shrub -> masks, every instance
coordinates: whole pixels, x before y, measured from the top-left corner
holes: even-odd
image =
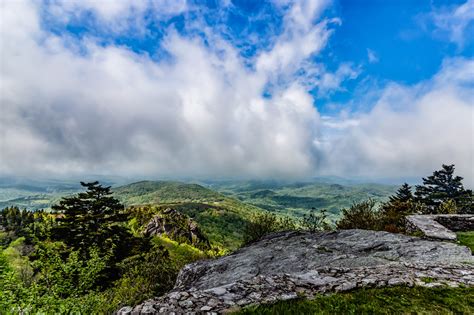
[[[272,213],[266,212],[254,214],[249,222],[248,221],[244,229],[244,244],[248,244],[257,240],[269,233],[279,231],[296,229],[297,225],[295,221],[288,217],[280,217]]]
[[[322,209],[319,214],[313,213],[313,212],[309,214],[304,215],[302,220],[301,221],[301,225],[303,229],[312,232],[328,230],[332,229],[330,225],[327,221],[327,213],[326,215],[327,209]]]
[[[380,216],[379,212],[376,206],[376,202],[370,198],[369,200],[358,203],[354,203],[349,209],[342,209],[342,217],[337,223],[337,229],[357,229],[378,230],[380,226],[379,222]]]
[[[413,199],[405,201],[395,200],[382,204],[379,215],[379,229],[394,233],[402,233],[406,231],[405,223],[405,217],[410,214],[419,213],[424,213],[426,208],[427,207],[423,204],[415,201]]]
[[[438,207],[436,212],[439,214],[454,214],[458,213],[458,208],[456,202],[452,199],[448,199],[440,204]]]
[[[179,269],[174,262],[170,259],[168,251],[163,246],[156,246],[149,251],[126,259],[120,264],[121,269],[123,273],[120,279],[115,282],[113,287],[105,292],[105,295],[110,297],[110,304],[114,306],[107,313],[111,313],[121,306],[128,305],[135,305],[146,299],[156,296],[160,296],[172,288],[176,279]]]

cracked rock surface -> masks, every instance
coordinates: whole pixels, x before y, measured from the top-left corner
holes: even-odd
[[[362,287],[375,287],[399,285],[408,285],[437,286],[442,285],[457,286],[461,285],[474,286],[474,259],[470,250],[466,247],[446,242],[431,241],[409,236],[384,232],[360,230],[344,230],[340,231],[319,233],[299,232],[284,232],[272,234],[227,256],[212,260],[199,261],[186,266],[181,270],[174,289],[166,295],[145,302],[134,307],[120,310],[118,314],[190,313],[220,313],[251,304],[269,303],[278,300],[292,299],[302,295],[310,297],[317,293],[346,291]]]

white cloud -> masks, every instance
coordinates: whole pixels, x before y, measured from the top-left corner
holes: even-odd
[[[369,63],[376,63],[380,60],[379,59],[376,53],[374,53],[376,52],[368,48],[367,49],[367,56]]]
[[[285,16],[284,21],[284,32],[276,38],[275,43],[270,50],[260,53],[256,61],[256,70],[263,73],[274,83],[287,82],[295,79],[295,74],[309,57],[320,52],[327,42],[332,32],[328,26],[333,23],[340,23],[338,19],[328,20],[324,20],[316,24],[314,24],[330,1],[323,0],[319,1],[303,0],[299,1],[294,1]]]
[[[470,25],[472,31],[472,25],[474,21],[474,0],[468,0],[463,4],[451,9],[437,9],[432,12],[431,16],[436,27],[437,27],[437,31],[440,35],[445,36],[452,42],[456,43],[459,47],[463,46],[465,41],[468,36],[472,37],[472,34],[465,33]]]
[[[185,38],[170,30],[165,37],[164,46],[172,57],[171,61],[155,62],[143,55],[139,55],[123,47],[97,45],[91,37],[80,43],[85,52],[78,54],[70,48],[69,39],[41,30],[38,13],[40,8],[31,2],[22,1],[6,2],[2,3],[1,37],[2,41],[1,77],[0,156],[0,173],[24,174],[122,174],[142,176],[164,175],[213,176],[302,176],[313,172],[316,157],[312,143],[318,135],[319,114],[312,104],[312,98],[298,83],[276,90],[272,99],[262,98],[264,86],[274,71],[266,70],[253,71],[244,66],[235,48],[223,41],[216,42],[217,47],[209,48],[198,39]],[[90,6],[106,19],[112,19],[126,13],[127,4],[104,8],[87,1],[86,7]],[[328,32],[324,27],[301,25],[321,46]]]
[[[414,86],[405,86],[393,83],[384,88],[382,95],[371,110],[364,114],[359,113],[334,122],[325,123],[327,127],[336,128],[338,132],[330,133],[321,147],[326,156],[324,166],[328,173],[347,174],[378,177],[419,177],[429,175],[434,169],[439,169],[442,163],[456,163],[458,173],[466,178],[468,184],[474,187],[474,76],[474,59],[447,59],[438,74],[431,79]],[[343,133],[338,129],[344,129]]]
[[[343,175],[388,176],[425,176],[444,163],[455,163],[460,174],[473,183],[473,120],[473,60],[461,59],[448,60],[436,76],[415,86],[389,85],[377,94],[383,95],[368,113],[345,113],[338,119],[332,117],[320,119],[312,97],[307,91],[307,84],[315,84],[324,94],[341,88],[341,82],[357,76],[360,70],[348,63],[342,63],[334,73],[329,73],[322,64],[308,64],[308,58],[319,52],[326,44],[331,31],[327,21],[319,21],[325,2],[313,4],[303,1],[288,7],[283,33],[276,38],[271,49],[257,55],[254,68],[247,67],[235,47],[207,29],[203,30],[213,45],[205,45],[200,38],[184,37],[171,29],[167,30],[163,45],[172,58],[158,62],[122,47],[98,45],[93,38],[85,37],[79,44],[67,37],[60,37],[42,29],[37,2],[17,1],[1,1],[0,38],[0,174],[30,175],[35,174],[108,174],[146,176],[240,176],[244,177],[311,176],[318,172]],[[271,100],[262,96],[267,84],[281,78],[289,79],[300,66],[307,72],[304,79],[290,80],[274,89]],[[107,13],[101,11],[103,23],[113,25],[126,11],[116,8]],[[80,54],[76,50],[75,45],[80,46]]]
[[[360,69],[356,69],[349,63],[342,63],[334,73],[324,71],[320,77],[314,81],[314,84],[318,86],[319,90],[319,96],[321,97],[330,93],[334,91],[343,90],[342,85],[343,81],[350,80],[357,78],[360,72]]]

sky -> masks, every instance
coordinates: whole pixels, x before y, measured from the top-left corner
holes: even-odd
[[[278,0],[268,1],[102,0],[0,0],[0,176],[77,176],[93,174],[145,177],[248,178],[304,178],[328,175],[369,178],[414,178],[428,175],[443,164],[456,164],[457,173],[465,178],[468,186],[474,186],[474,0],[447,1],[435,0]]]

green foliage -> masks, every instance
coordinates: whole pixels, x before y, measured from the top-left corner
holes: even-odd
[[[110,302],[113,308],[109,309],[107,313],[111,313],[117,310],[120,306],[127,305],[134,305],[145,299],[151,298],[155,296],[159,296],[170,290],[173,286],[179,270],[178,266],[170,259],[168,250],[161,246],[155,246],[148,252],[137,255],[126,259],[120,264],[122,275],[119,280],[114,283],[113,289],[107,291],[105,295],[110,296]]]
[[[276,216],[278,215],[268,212],[263,212],[254,215],[249,222],[245,225],[244,232],[244,243],[248,244],[258,240],[265,235],[274,232],[286,230],[292,230],[296,229],[297,225],[295,221],[288,217]]]
[[[440,213],[440,211],[447,211],[446,205],[442,204],[450,200],[454,201],[458,213],[474,213],[473,192],[464,188],[462,182],[463,178],[459,176],[454,176],[454,165],[443,165],[441,170],[433,172],[433,175],[423,178],[423,185],[416,186],[415,196],[418,201],[426,205],[426,213]],[[447,208],[453,209],[453,205],[451,205]]]
[[[458,242],[462,245],[469,247],[474,254],[474,231],[466,231],[464,232],[458,232],[456,233],[457,235]]]
[[[416,213],[424,213],[426,206],[423,204],[418,202],[413,199],[398,199],[394,198],[388,202],[383,204],[380,208],[378,215],[378,229],[394,233],[404,233],[406,229],[405,226],[405,216]]]
[[[176,241],[170,239],[165,236],[159,237],[153,237],[152,241],[155,246],[162,247],[168,251],[170,260],[176,265],[178,269],[182,268],[185,265],[194,261],[208,258],[214,255],[214,251],[204,251],[185,243],[180,243]]]
[[[166,181],[142,181],[119,187],[114,189],[115,196],[123,203],[128,206],[132,205],[155,204],[159,204],[181,202],[207,202],[222,201],[225,197],[221,194],[196,184],[190,184],[178,182]]]
[[[203,250],[209,250],[211,247],[209,240],[202,232],[197,223],[186,215],[172,208],[168,208],[164,209],[150,206],[138,206],[127,209],[127,212],[134,217],[134,221],[131,223],[135,231],[141,231],[146,235],[157,235],[166,234],[168,237],[181,243],[187,243]]]
[[[330,230],[331,228],[327,218],[326,209],[322,209],[319,214],[312,212],[309,214],[304,215],[301,221],[301,224],[302,228],[311,232]],[[313,207],[313,211],[315,210]]]
[[[43,294],[54,296],[58,298],[65,298],[71,296],[83,295],[90,292],[95,289],[99,288],[103,282],[103,273],[109,262],[111,256],[103,256],[97,247],[92,247],[88,248],[88,260],[82,260],[79,251],[66,248],[63,243],[56,242],[52,243],[45,242],[39,244],[35,255],[35,259],[32,264],[37,272],[35,282],[39,286],[44,290]]]
[[[69,301],[92,291],[93,287],[97,286],[98,276],[108,262],[99,256],[96,249],[91,249],[91,259],[87,261],[81,261],[77,252],[70,252],[63,258],[61,254],[64,254],[64,244],[57,243],[47,244],[38,244],[43,248],[35,252],[36,258],[32,263],[27,256],[21,255],[22,247],[25,246],[21,238],[11,243],[8,248],[0,252],[0,313],[40,312],[55,313],[70,311],[79,308]],[[87,307],[88,303],[83,306]]]
[[[102,187],[98,182],[86,183],[81,182],[82,187],[88,188],[86,192],[82,192],[75,196],[63,198],[58,204],[51,207],[56,213],[60,214],[57,219],[58,226],[54,228],[54,235],[56,239],[63,240],[67,245],[77,249],[94,245],[99,247],[102,250],[108,250],[110,246],[107,243],[109,238],[113,235],[116,230],[122,228],[116,224],[127,221],[123,205],[116,199],[111,196],[110,187]]]
[[[220,182],[212,183],[212,188],[225,194],[236,198],[243,202],[247,203],[277,214],[300,218],[304,215],[311,213],[311,208],[322,209],[327,209],[327,216],[329,221],[335,222],[339,217],[340,213],[340,209],[349,207],[354,203],[358,203],[371,198],[379,202],[383,202],[392,194],[397,190],[394,186],[378,184],[373,184],[353,183],[349,182],[340,184],[340,181],[335,182],[330,179],[317,181],[294,183],[287,182],[267,181]]]
[[[104,277],[109,283],[118,278],[118,272],[116,264],[125,258],[148,248],[149,240],[142,237],[136,237],[130,232],[125,223],[128,217],[119,201],[113,197],[109,187],[103,187],[98,182],[88,183],[81,182],[82,187],[88,188],[86,192],[82,192],[75,196],[63,198],[58,205],[51,207],[58,214],[57,223],[53,228],[53,239],[62,241],[69,247],[80,252],[81,258],[85,260],[90,258],[88,250],[92,247],[97,247],[102,256],[110,256],[110,263],[104,271]]]
[[[0,210],[0,225],[4,231],[12,233],[18,237],[23,236],[30,238],[39,233],[41,231],[36,231],[37,222],[42,221],[45,215],[44,211],[40,210],[41,211],[32,212],[25,209],[21,210],[17,207],[13,206]]]
[[[342,215],[341,219],[337,223],[337,229],[356,229],[379,230],[379,223],[380,215],[377,206],[376,201],[370,199],[359,203],[354,203],[350,208],[346,209],[342,209]]]
[[[398,202],[407,202],[413,200],[414,197],[411,190],[411,186],[406,183],[405,183],[397,190],[396,194],[389,197],[389,202],[393,203]]]
[[[439,214],[454,214],[458,213],[458,208],[456,202],[452,199],[446,199],[448,200],[444,200],[438,207],[436,212]]]
[[[188,216],[196,222],[213,246],[229,250],[237,249],[243,243],[243,229],[245,224],[254,213],[263,211],[255,206],[246,204],[196,184],[161,181],[155,182],[143,181],[114,189],[114,195],[126,205],[131,206],[133,212],[132,216],[136,219],[131,227],[136,232],[147,224],[154,214],[167,208],[172,208]],[[140,211],[146,205],[153,210]]]
[[[63,199],[55,209],[55,214],[40,212],[34,214],[10,209],[4,211],[10,230],[1,232],[0,241],[6,248],[0,250],[0,313],[44,313],[51,314],[72,313],[91,314],[112,313],[124,305],[135,305],[150,297],[160,295],[171,288],[181,267],[196,260],[223,253],[220,249],[202,251],[189,244],[184,244],[162,237],[145,237],[139,224],[146,222],[153,213],[125,212],[122,205],[112,197],[108,187],[103,187],[96,183],[82,184],[88,188],[87,192]],[[33,221],[23,219],[33,217]],[[128,215],[133,215],[127,222]]]
[[[430,288],[416,287],[412,288],[404,287],[394,287],[392,288],[385,288],[358,290],[347,293],[341,293],[329,295],[319,295],[310,300],[304,300],[302,299],[278,302],[274,304],[253,306],[244,309],[236,313],[243,315],[257,314],[262,315],[271,314],[275,315],[294,314],[408,314],[474,314],[474,288]]]

